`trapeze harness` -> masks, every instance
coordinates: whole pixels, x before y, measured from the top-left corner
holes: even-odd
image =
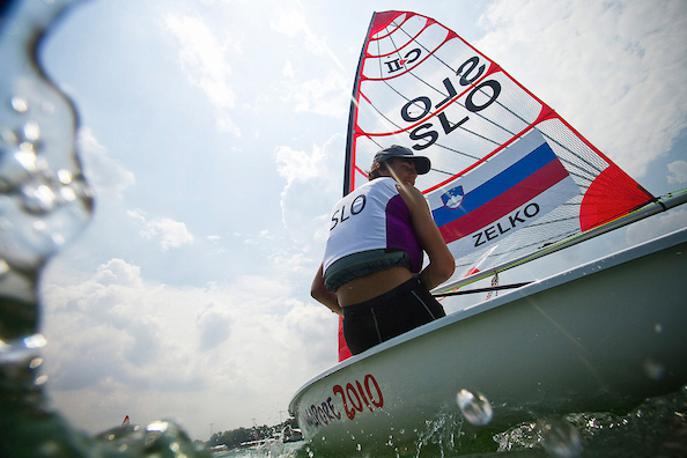
[[[406,266],[413,274],[419,274],[423,260],[423,251],[412,226],[410,211],[397,190],[395,181],[388,177],[381,177],[368,182],[343,198],[335,205],[331,215],[331,223],[323,262],[325,287],[332,291],[353,280],[396,266]],[[357,354],[377,344],[445,315],[443,307],[427,290],[417,276],[381,295],[361,303],[344,306],[344,336],[351,352]]]

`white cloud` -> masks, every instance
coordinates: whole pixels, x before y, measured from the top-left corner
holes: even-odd
[[[482,21],[488,32],[475,46],[498,62],[516,78],[554,108],[584,135],[634,176],[644,175],[648,164],[670,149],[680,131],[687,128],[687,64],[687,9],[684,1],[676,0],[645,2],[548,1],[513,2],[500,0],[491,4]]]
[[[325,36],[317,35],[311,28],[308,23],[305,12],[300,4],[288,3],[289,10],[284,9],[284,3],[279,3],[277,8],[273,8],[274,13],[270,21],[270,27],[275,31],[303,43],[303,49],[317,56],[326,56],[330,58],[340,70],[345,67],[336,55],[329,47]]]
[[[310,79],[304,81],[286,78],[282,80],[284,88],[281,98],[283,102],[291,104],[296,112],[303,112],[343,119],[347,115],[350,104],[350,82],[339,72],[332,71],[327,75],[321,78]]]
[[[148,219],[145,213],[141,210],[131,210],[127,212],[129,217],[139,223],[141,227],[138,235],[147,240],[156,240],[163,251],[167,251],[194,243],[194,237],[184,223],[168,218],[158,218]]]
[[[112,158],[105,147],[100,143],[91,128],[85,127],[81,127],[78,133],[78,144],[84,164],[84,169],[86,177],[95,190],[96,195],[96,199],[101,198],[108,200],[121,200],[125,190],[136,182],[134,173],[122,166],[119,162]]]
[[[227,284],[192,288],[177,287],[146,281],[140,268],[120,259],[113,259],[99,267],[90,278],[44,285],[46,317],[44,332],[49,342],[45,352],[50,395],[71,421],[93,433],[111,427],[127,413],[138,424],[161,418],[180,418],[196,437],[208,437],[205,427],[210,420],[223,430],[246,424],[244,419],[254,417],[260,422],[271,421],[276,409],[285,409],[291,395],[302,382],[336,361],[336,318],[324,308],[294,299],[289,284],[276,277],[242,276]],[[280,374],[278,384],[274,379],[274,374]]]
[[[683,184],[687,182],[687,161],[679,160],[669,163],[667,166],[669,174],[667,175],[668,183],[673,184]]]
[[[310,152],[299,150],[286,146],[279,146],[276,151],[276,162],[278,174],[287,180],[280,196],[280,203],[282,214],[282,222],[292,240],[301,245],[301,249],[307,252],[314,248],[313,244],[319,245],[320,241],[316,236],[325,222],[322,219],[322,211],[328,211],[340,196],[341,180],[340,172],[343,167],[343,159],[344,141],[342,135],[335,135],[322,146],[315,145]]]
[[[222,39],[199,17],[195,15],[166,15],[165,22],[168,29],[178,41],[180,46],[179,56],[186,75],[190,82],[202,90],[216,109],[218,128],[229,132],[236,136],[240,136],[241,132],[234,120],[231,110],[236,105],[236,95],[229,83],[232,73],[230,64],[232,53],[240,53],[240,43],[228,38]]]

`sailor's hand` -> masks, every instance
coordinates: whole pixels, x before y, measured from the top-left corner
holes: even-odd
[[[396,187],[399,193],[406,204],[409,208],[417,208],[421,205],[419,208],[427,207],[425,199],[422,193],[416,187],[411,184],[403,183],[397,183]]]

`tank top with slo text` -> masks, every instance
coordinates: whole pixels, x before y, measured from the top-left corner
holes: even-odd
[[[347,256],[372,250],[401,250],[407,254],[410,264],[410,270],[415,273],[421,272],[423,258],[423,251],[412,226],[410,211],[397,190],[395,181],[389,177],[381,177],[370,181],[341,199],[334,207],[331,214],[329,235],[326,245],[323,265],[325,273],[333,263]]]

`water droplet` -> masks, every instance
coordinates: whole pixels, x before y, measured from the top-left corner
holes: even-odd
[[[0,138],[2,138],[2,141],[8,145],[11,145],[16,146],[19,142],[17,135],[13,131],[9,130],[3,130],[1,134],[0,133]]]
[[[647,357],[643,363],[643,367],[645,372],[647,376],[653,380],[657,381],[661,379],[665,373],[665,367],[661,364]]]
[[[28,212],[34,214],[42,214],[50,212],[54,209],[56,202],[56,196],[51,187],[44,184],[30,184],[22,187],[22,207]]]
[[[43,335],[39,334],[34,334],[23,339],[23,344],[25,348],[30,349],[40,349],[44,347],[47,343],[47,341]]]
[[[72,183],[73,179],[73,175],[70,170],[64,169],[60,169],[57,173],[58,180],[64,185],[68,185]]]
[[[65,202],[71,202],[75,201],[77,197],[76,193],[72,187],[66,186],[64,186],[60,188],[60,195],[61,199]]]
[[[661,333],[663,329],[661,324],[660,323],[656,323],[654,326],[654,331],[657,333]]]
[[[165,421],[155,421],[147,425],[146,430],[146,431],[151,432],[159,432],[163,433],[164,432],[168,429],[169,425],[169,423]]]
[[[35,369],[39,367],[43,364],[43,359],[39,357],[36,357],[31,360],[29,364],[30,369]]]
[[[25,113],[29,110],[29,105],[27,101],[20,97],[16,96],[11,98],[10,103],[11,106],[14,111],[18,113]]]
[[[9,264],[4,259],[0,258],[0,279],[4,276],[10,272],[11,268]]]
[[[472,393],[470,390],[462,389],[457,392],[456,400],[462,414],[469,423],[480,426],[488,424],[491,420],[493,416],[493,410],[487,398],[480,393]]]
[[[41,135],[40,132],[40,127],[38,123],[34,121],[28,121],[23,127],[22,131],[24,139],[30,142],[35,142],[39,140]]]
[[[34,173],[37,169],[37,157],[35,151],[31,150],[23,149],[20,147],[19,151],[15,152],[14,157],[15,161],[20,164],[23,169],[30,173]]]
[[[566,421],[562,420],[544,420],[537,423],[542,436],[542,446],[549,455],[559,458],[571,458],[580,456],[583,448],[580,435],[576,428]]]

